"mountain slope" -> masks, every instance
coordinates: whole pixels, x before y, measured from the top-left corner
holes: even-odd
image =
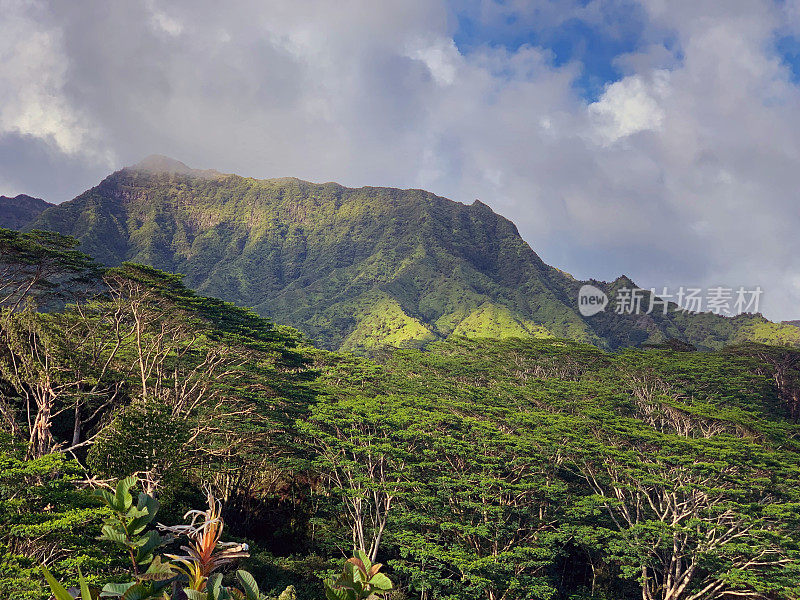
[[[21,229],[33,221],[45,210],[53,205],[41,199],[36,198],[23,194],[14,197],[0,196],[0,227],[11,229]]]
[[[604,312],[586,319],[577,312],[576,294],[582,283],[543,262],[519,235],[515,225],[479,201],[467,206],[424,191],[387,188],[346,188],[334,183],[314,184],[290,178],[258,180],[208,171],[197,171],[165,157],[151,157],[136,166],[118,171],[74,200],[48,209],[31,226],[73,235],[82,241],[82,250],[108,265],[130,260],[186,275],[187,283],[204,294],[221,297],[298,328],[328,347],[367,351],[383,344],[418,345],[453,335],[477,337],[564,337],[612,348],[676,338],[705,347],[717,347],[750,335],[747,330],[768,322],[758,315],[726,319],[712,315],[620,316]],[[800,341],[800,329],[776,325],[783,337]],[[623,278],[612,283],[593,282],[609,292],[632,282]]]

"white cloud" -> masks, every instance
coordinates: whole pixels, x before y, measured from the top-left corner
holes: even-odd
[[[589,105],[588,110],[602,139],[602,143],[612,143],[624,137],[643,131],[657,131],[661,129],[665,114],[660,104],[660,98],[668,87],[669,74],[665,71],[658,71],[653,74],[653,81],[650,85],[639,75],[629,76],[608,86],[598,101]]]
[[[407,56],[420,61],[426,66],[437,83],[444,85],[453,84],[456,78],[457,66],[461,58],[457,48],[452,39],[440,39],[433,42],[426,42],[422,40],[416,40],[414,44],[409,44],[407,48]]]
[[[48,139],[66,153],[74,153],[78,151],[87,135],[86,127],[64,99],[61,92],[66,78],[66,64],[61,52],[60,34],[57,30],[39,27],[36,22],[26,14],[21,3],[5,0],[0,3],[0,12],[4,15],[0,22],[0,105],[0,132],[14,132]]]
[[[177,36],[181,34],[183,30],[183,26],[181,22],[171,17],[165,12],[157,7],[154,0],[148,0],[146,4],[151,13],[151,22],[157,29],[171,36]]]
[[[637,13],[644,19],[641,48],[616,59],[625,74],[590,105],[574,91],[581,64],[554,65],[551,51],[527,44],[514,49],[485,45],[461,53],[452,41],[457,23],[446,4],[425,0],[379,3],[363,0],[297,3],[267,2],[156,1],[87,4],[55,2],[33,5],[0,0],[0,179],[58,199],[94,185],[97,169],[112,152],[118,167],[153,152],[167,153],[192,165],[262,177],[293,175],[316,181],[335,180],[347,185],[418,186],[468,203],[477,197],[518,223],[523,235],[548,262],[584,277],[610,278],[624,272],[645,286],[762,285],[765,308],[771,317],[799,316],[800,290],[797,286],[800,218],[796,195],[800,154],[800,94],[785,63],[770,49],[775,35],[800,28],[794,4],[765,1],[641,0]],[[509,22],[541,32],[575,17],[612,30],[624,26],[609,17],[620,9],[613,0],[571,1],[480,2],[477,15],[495,28]],[[37,172],[5,159],[33,140],[49,149],[48,160],[75,167],[77,157],[93,166],[49,189]],[[30,165],[42,155],[30,150]]]

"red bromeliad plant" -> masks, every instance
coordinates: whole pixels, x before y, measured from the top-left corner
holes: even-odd
[[[190,544],[181,546],[181,550],[186,552],[182,555],[165,554],[175,562],[174,569],[188,577],[189,589],[197,591],[205,591],[210,575],[224,565],[249,556],[247,544],[221,541],[224,524],[221,514],[222,506],[209,490],[207,497],[208,506],[206,510],[190,510],[184,516],[185,520],[191,517],[190,524],[170,526],[158,525],[161,530],[177,536],[187,536]]]

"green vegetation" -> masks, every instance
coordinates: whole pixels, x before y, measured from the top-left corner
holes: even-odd
[[[355,328],[342,343],[341,349],[347,351],[371,351],[386,345],[397,347],[420,346],[436,339],[436,335],[423,323],[407,315],[397,301],[387,296],[376,295],[375,297],[365,297],[360,303],[368,303],[368,307],[355,313],[358,323]]]
[[[518,234],[515,225],[478,201],[468,206],[423,191],[382,188],[349,189],[333,183],[317,185],[295,179],[256,180],[211,172],[196,172],[162,157],[115,173],[72,201],[48,209],[28,226],[69,234],[80,240],[83,251],[105,264],[115,266],[130,261],[185,275],[187,283],[199,292],[252,308],[260,315],[297,328],[325,348],[370,353],[382,346],[419,346],[452,336],[483,337],[555,337],[572,339],[611,349],[678,339],[704,349],[718,349],[731,342],[800,343],[800,328],[770,323],[758,314],[731,319],[710,314],[628,315],[602,313],[586,319],[577,312],[577,295],[582,282],[544,263]],[[623,276],[612,283],[591,282],[612,295],[621,285],[634,285]]]
[[[381,564],[373,564],[364,552],[356,551],[356,556],[347,560],[341,575],[336,581],[327,581],[325,585],[327,600],[368,600],[383,597],[390,592],[393,586],[388,577],[380,572]]]
[[[85,532],[92,529],[96,536],[107,513],[93,497],[76,484],[82,472],[80,466],[60,453],[50,454],[31,460],[24,460],[24,449],[4,438],[0,452],[0,590],[5,597],[17,600],[40,600],[46,588],[39,574],[39,565],[44,561],[53,571],[73,573],[79,568],[90,575],[89,581],[96,584],[100,577],[111,575],[120,563],[109,560],[104,548]]]
[[[37,217],[45,210],[52,205],[46,201],[21,194],[13,197],[9,197],[0,195],[0,227],[11,229],[20,229],[32,221]]]
[[[100,588],[91,586],[78,566],[79,600],[94,600],[98,597],[134,600],[296,600],[295,587],[289,586],[276,598],[262,594],[252,574],[243,569],[235,572],[236,585],[225,585],[221,568],[249,555],[247,544],[220,541],[225,523],[221,513],[221,503],[208,492],[208,510],[193,510],[186,513],[193,518],[188,525],[166,526],[159,524],[157,528],[169,534],[164,537],[152,526],[160,504],[153,496],[140,491],[136,504],[130,489],[138,483],[134,477],[126,477],[110,489],[99,489],[96,494],[112,513],[102,530],[100,540],[115,543],[129,557],[133,580],[119,583],[109,582]],[[342,575],[337,581],[325,581],[326,595],[330,600],[376,600],[392,589],[392,581],[379,572],[381,565],[373,565],[361,552],[355,557],[347,560]],[[45,566],[39,568],[56,600],[74,600],[75,596],[60,583]],[[175,540],[185,543],[180,548],[184,555],[157,554],[157,550]]]
[[[314,348],[293,329],[275,325],[240,307],[195,294],[176,276],[132,263],[100,271],[73,251],[70,239],[8,233],[0,239],[1,257],[18,278],[0,313],[0,512],[0,595],[13,599],[45,600],[52,591],[102,588],[124,599],[186,590],[188,598],[282,596],[280,600],[362,599],[376,593],[390,600],[634,600],[797,599],[800,595],[800,350],[750,343],[699,352],[676,342],[612,353],[585,343],[546,337],[450,337],[419,348],[375,348],[372,358]],[[509,336],[526,322],[512,313],[481,305],[496,325],[484,333]]]

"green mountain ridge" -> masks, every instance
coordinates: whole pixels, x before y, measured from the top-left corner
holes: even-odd
[[[41,199],[32,197],[24,194],[20,194],[14,197],[4,196],[0,195],[0,227],[11,229],[18,229],[23,227],[32,221],[37,217],[45,210],[54,205]]]
[[[800,344],[800,328],[767,322],[760,314],[727,318],[710,314],[618,315],[608,312],[582,318],[577,309],[577,293],[583,282],[543,262],[520,236],[515,225],[479,201],[467,206],[422,190],[372,187],[348,188],[335,183],[315,184],[293,178],[259,180],[211,171],[198,171],[167,157],[155,156],[114,173],[71,201],[49,208],[27,225],[27,229],[48,229],[77,237],[83,251],[110,266],[130,261],[185,275],[187,284],[205,294],[247,306],[279,323],[293,325],[325,347],[364,352],[386,345],[418,346],[449,337],[563,337],[610,349],[677,339],[701,348],[718,348],[732,342],[761,341]],[[613,282],[589,281],[609,294],[632,282],[624,276]]]

